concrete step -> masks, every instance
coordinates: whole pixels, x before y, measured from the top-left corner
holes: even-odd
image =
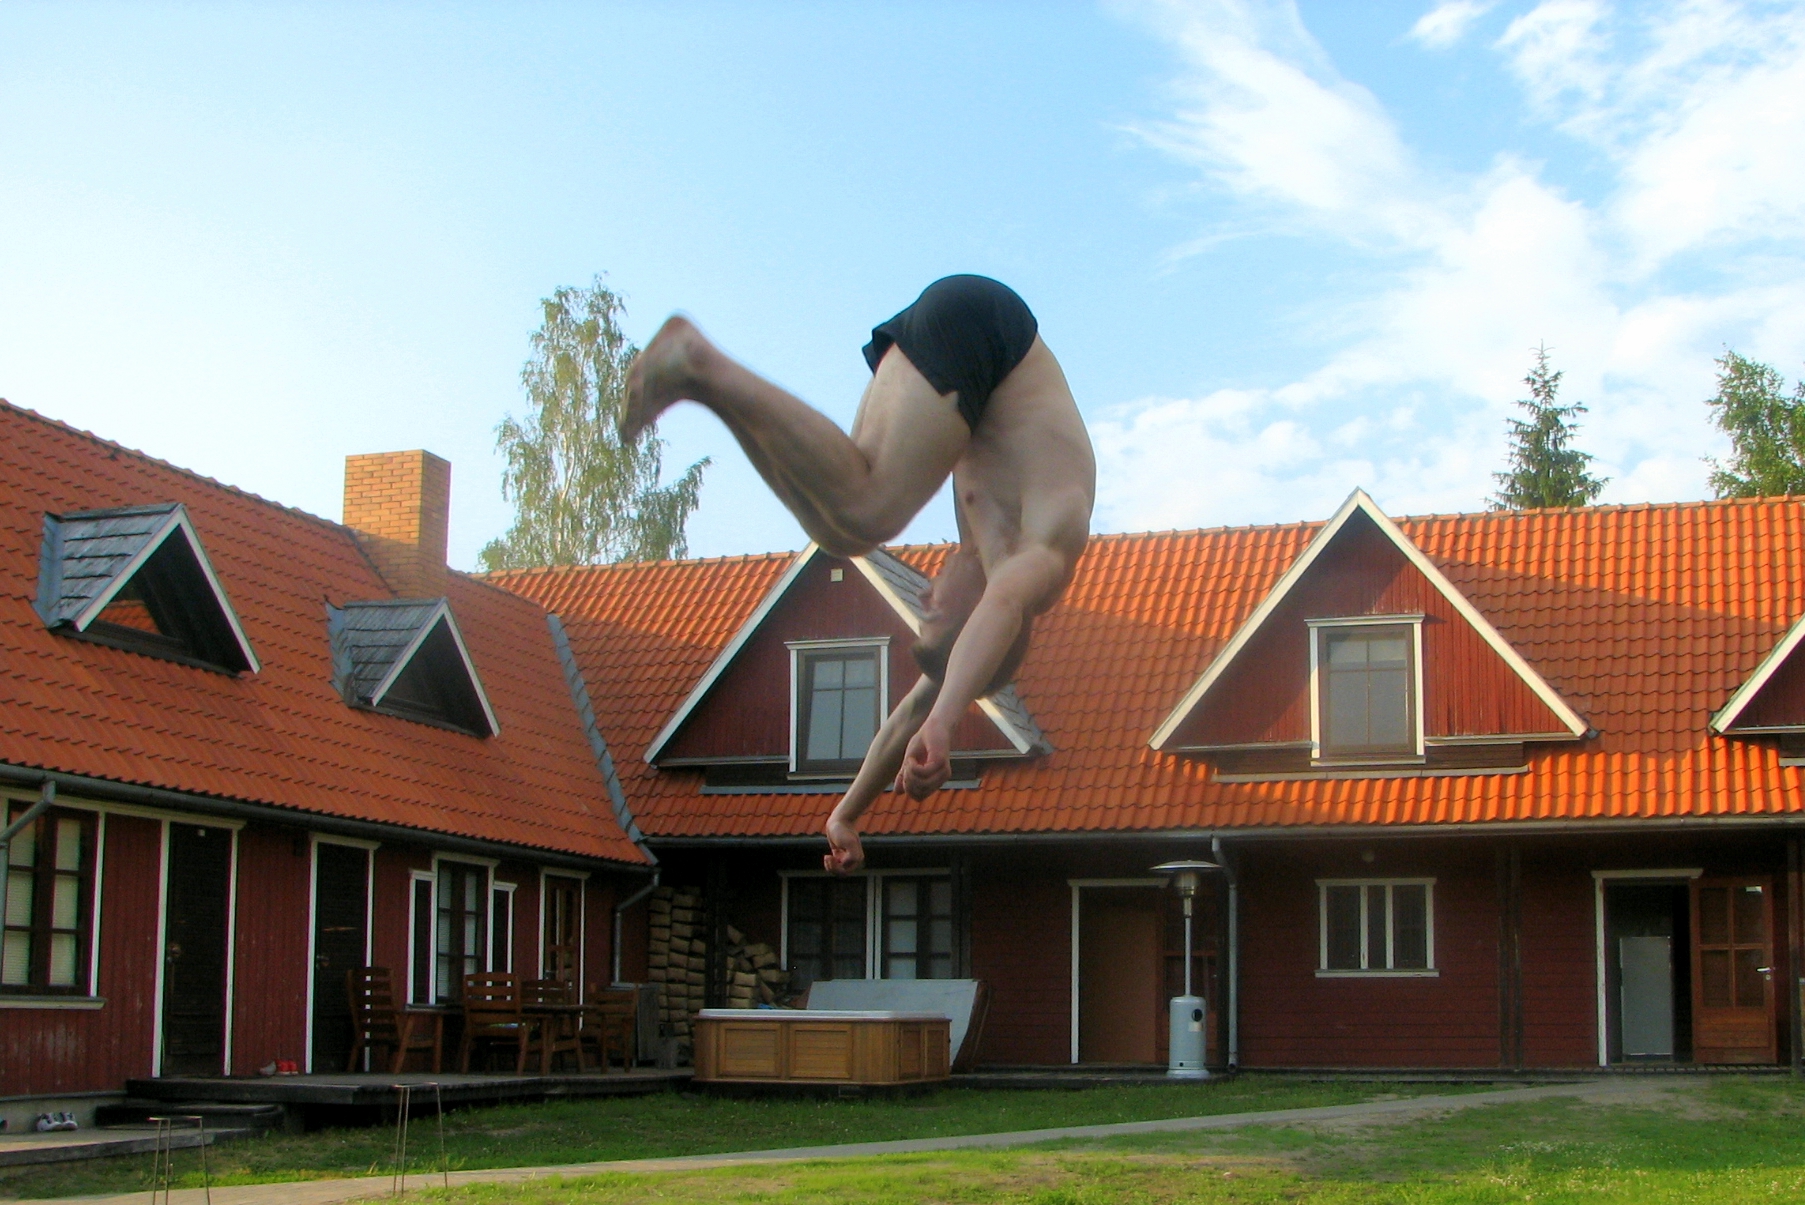
[[[0,1167],[72,1161],[152,1152],[159,1148],[159,1137],[152,1127],[117,1128],[0,1136]],[[191,1149],[203,1145],[201,1134],[195,1130],[177,1130],[166,1137],[168,1149]],[[205,1136],[206,1146],[227,1139],[251,1135],[259,1131],[248,1127],[223,1126],[217,1130],[210,1124]]]

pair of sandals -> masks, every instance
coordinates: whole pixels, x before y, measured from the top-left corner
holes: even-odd
[[[74,1131],[80,1128],[73,1112],[61,1111],[60,1112],[39,1114],[36,1119],[35,1127],[38,1132]]]

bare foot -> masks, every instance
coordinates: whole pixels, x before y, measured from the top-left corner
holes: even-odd
[[[848,874],[860,868],[864,862],[862,846],[857,833],[851,824],[839,819],[837,815],[831,815],[824,828],[830,845],[830,852],[823,857],[824,869],[837,874]]]
[[[681,315],[672,315],[663,325],[649,344],[636,355],[629,370],[626,403],[619,424],[619,434],[623,443],[631,444],[671,405],[692,395],[695,362],[710,346],[693,324]]]

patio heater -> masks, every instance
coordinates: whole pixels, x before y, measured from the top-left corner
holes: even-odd
[[[1169,1049],[1168,1078],[1198,1080],[1210,1078],[1205,1065],[1206,1043],[1206,1004],[1203,998],[1193,994],[1192,974],[1193,928],[1193,903],[1203,872],[1221,869],[1216,862],[1192,860],[1167,862],[1152,868],[1153,872],[1169,876],[1173,886],[1182,898],[1184,921],[1184,994],[1171,998],[1169,1008]]]

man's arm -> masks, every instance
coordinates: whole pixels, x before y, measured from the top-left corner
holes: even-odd
[[[902,766],[902,782],[910,795],[919,801],[939,788],[950,774],[950,741],[952,729],[995,675],[1026,621],[1058,594],[1071,572],[1071,561],[1043,544],[1022,549],[991,571],[983,595],[954,644],[939,696],[909,742]]]
[[[873,739],[855,779],[826,822],[825,831],[830,843],[830,852],[823,857],[826,870],[847,874],[863,865],[864,857],[855,827],[858,820],[883,789],[897,779],[907,746],[928,716],[940,687],[924,675],[890,714]]]

